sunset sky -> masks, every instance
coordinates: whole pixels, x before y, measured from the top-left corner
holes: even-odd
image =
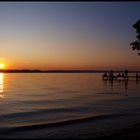
[[[129,44],[136,39],[136,32],[132,26],[140,17],[140,2],[0,2],[0,63],[4,63],[7,69],[39,69],[43,70],[58,69],[125,69],[123,68],[140,70],[140,56],[138,56],[136,51],[132,51]]]

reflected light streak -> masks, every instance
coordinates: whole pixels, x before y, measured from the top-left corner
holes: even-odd
[[[3,73],[0,73],[0,98],[3,98],[4,96],[3,92],[4,88],[3,81],[4,78]]]

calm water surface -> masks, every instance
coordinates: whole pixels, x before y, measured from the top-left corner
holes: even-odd
[[[120,113],[138,111],[140,104],[140,82],[136,82],[135,79],[129,80],[128,82],[122,81],[103,81],[101,75],[102,74],[28,74],[4,74],[0,73],[0,128],[14,127],[30,125],[48,123],[53,123],[68,120],[74,119],[85,118],[91,116],[99,116],[103,114],[114,114]]]

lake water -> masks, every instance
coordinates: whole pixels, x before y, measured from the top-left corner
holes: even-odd
[[[71,120],[75,122],[80,119],[84,119],[92,117],[96,117],[97,118],[103,115],[107,116],[107,115],[127,113],[139,112],[140,102],[140,81],[136,82],[135,78],[128,81],[120,81],[116,80],[112,81],[106,81],[102,80],[101,74],[80,74],[69,74],[39,73],[33,74],[29,73],[23,74],[6,74],[1,73],[0,76],[0,131],[9,128],[19,128],[23,126],[30,126],[48,124],[59,124]]]

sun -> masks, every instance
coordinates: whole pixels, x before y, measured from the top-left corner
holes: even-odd
[[[1,63],[0,65],[0,69],[4,69],[5,65]]]

